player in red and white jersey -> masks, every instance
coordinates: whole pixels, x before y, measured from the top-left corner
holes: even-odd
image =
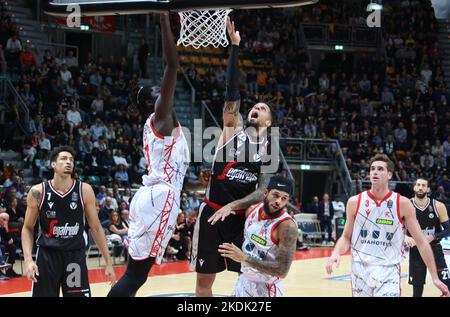
[[[263,202],[247,209],[244,233],[244,241],[242,248],[231,243],[225,243],[219,246],[219,251],[223,257],[229,258],[241,264],[241,272],[232,296],[241,297],[282,297],[284,293],[282,279],[287,275],[295,253],[298,234],[297,226],[295,222],[285,209],[293,188],[292,181],[282,176],[272,176],[265,192],[266,196]]]
[[[394,164],[385,154],[377,154],[370,160],[370,171],[371,189],[350,198],[347,204],[347,219],[342,237],[338,241],[326,266],[327,273],[332,273],[334,263],[339,264],[341,255],[351,248],[352,262],[352,272],[351,276],[353,296],[368,297],[399,297],[401,293],[401,285],[400,264],[403,258],[404,226],[408,229],[416,242],[419,251],[431,274],[435,286],[442,292],[442,296],[449,296],[449,291],[446,285],[439,280],[431,248],[416,219],[414,207],[409,199],[389,190],[388,183],[394,171]]]
[[[184,179],[190,160],[188,144],[173,109],[173,100],[177,77],[178,65],[178,57],[172,33],[170,29],[169,14],[161,14],[162,38],[162,44],[166,65],[161,87],[159,92],[153,87],[142,87],[137,89],[132,96],[132,107],[143,115],[148,116],[154,108],[154,112],[148,118],[144,126],[143,138],[144,152],[148,165],[148,174],[143,176],[143,185],[134,196],[130,205],[128,237],[125,241],[130,256],[126,272],[109,293],[107,297],[125,297],[134,296],[147,279],[148,273],[154,263],[160,263],[175,226],[176,219],[180,210],[180,196]]]

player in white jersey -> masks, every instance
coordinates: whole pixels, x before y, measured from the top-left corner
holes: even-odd
[[[343,235],[338,241],[331,256],[328,260],[326,267],[328,274],[332,273],[334,262],[339,266],[341,256],[351,247],[352,265],[351,279],[353,297],[399,297],[401,293],[401,285],[400,264],[403,258],[404,235],[404,224],[411,234],[425,263],[431,274],[434,285],[442,292],[442,296],[449,296],[449,291],[446,285],[439,280],[433,255],[430,245],[421,230],[415,215],[415,209],[409,199],[389,190],[388,183],[394,171],[394,164],[385,154],[377,154],[370,160],[370,171],[371,189],[350,198],[347,204],[347,217]]]
[[[178,67],[178,57],[172,33],[168,14],[161,14],[162,38],[162,44],[166,65],[164,75],[159,94],[151,87],[142,87],[138,89],[133,97],[132,106],[147,117],[154,105],[154,113],[146,120],[143,138],[144,152],[148,165],[148,175],[143,175],[143,185],[133,197],[130,207],[128,238],[124,241],[128,245],[129,259],[126,272],[109,293],[107,297],[125,297],[134,296],[139,288],[145,283],[149,271],[154,263],[159,264],[174,230],[175,224],[180,208],[180,196],[186,171],[190,160],[188,145],[173,109],[173,98],[176,84]]]
[[[247,209],[242,249],[234,244],[226,243],[219,245],[219,251],[223,257],[229,258],[241,264],[241,272],[232,296],[239,297],[280,297],[284,295],[282,280],[287,275],[295,253],[298,231],[295,222],[285,209],[292,191],[292,182],[287,178],[273,175],[265,192],[265,198],[263,202]]]

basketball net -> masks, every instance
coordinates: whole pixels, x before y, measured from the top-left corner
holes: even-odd
[[[233,10],[229,9],[221,9],[217,10],[196,10],[179,12],[181,25],[180,36],[176,45],[192,46],[196,49],[203,47],[212,46],[216,48],[220,46],[226,47],[229,43],[227,38],[226,31],[227,20],[228,14]]]

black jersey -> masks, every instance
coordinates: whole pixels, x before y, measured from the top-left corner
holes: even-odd
[[[37,240],[37,246],[60,250],[77,250],[86,246],[87,237],[85,230],[84,201],[82,195],[82,182],[74,179],[71,187],[67,192],[63,193],[58,192],[52,185],[52,180],[42,183],[42,188],[41,201],[39,209],[39,236]]]
[[[436,200],[428,198],[427,204],[422,208],[418,206],[413,197],[411,200],[415,208],[416,213],[416,217],[422,230],[425,235],[433,235],[441,231],[441,225],[438,212],[436,206]],[[431,244],[435,244],[439,242],[438,240],[434,240]]]
[[[268,141],[264,139],[257,142],[252,142],[245,130],[237,133],[225,144],[217,149],[213,164],[210,182],[206,192],[206,198],[215,204],[223,206],[231,202],[242,198],[253,192],[256,189],[262,165],[268,163],[264,161],[267,155]]]

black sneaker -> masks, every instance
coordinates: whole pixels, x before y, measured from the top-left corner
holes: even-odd
[[[12,269],[10,269],[6,271],[6,276],[10,278],[15,278],[23,276],[17,273]]]
[[[5,281],[11,279],[5,275],[4,274],[0,272],[0,281]]]

